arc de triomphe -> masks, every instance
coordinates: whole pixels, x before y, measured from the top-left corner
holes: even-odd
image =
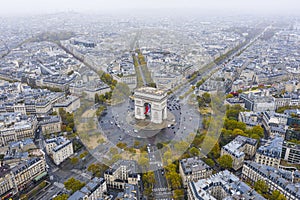
[[[166,91],[155,89],[157,88],[149,87],[143,87],[135,90],[134,94],[135,110],[135,118],[143,120],[144,118],[145,120],[148,115],[150,118],[151,122],[158,124],[162,123],[164,121],[163,120],[167,119],[167,95]]]

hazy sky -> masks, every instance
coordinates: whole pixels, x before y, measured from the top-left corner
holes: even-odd
[[[142,10],[163,10],[165,9],[169,11],[175,10],[181,12],[193,9],[193,10],[201,12],[226,13],[231,13],[235,14],[242,13],[249,14],[253,13],[266,14],[300,14],[300,0],[1,0],[0,9],[0,14],[4,15],[27,14],[31,14],[50,13],[64,11],[74,11],[85,12],[89,11],[103,13],[103,12],[114,13],[122,12],[123,13],[131,13],[135,10],[141,11]]]

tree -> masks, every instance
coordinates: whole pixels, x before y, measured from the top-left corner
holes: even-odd
[[[215,165],[214,161],[210,158],[206,158],[204,161],[205,163],[211,167],[213,167]]]
[[[179,200],[184,199],[184,189],[177,189],[175,190],[174,191],[174,198],[175,200]]]
[[[178,172],[177,174],[176,168],[177,170],[177,166],[175,164],[171,164],[166,167],[166,177],[171,185],[172,189],[180,189],[181,187],[181,183],[182,181],[180,176]]]
[[[79,159],[76,157],[74,157],[70,159],[72,164],[75,165],[78,163]]]
[[[119,142],[116,146],[121,149],[125,149],[127,146],[127,144],[125,143]]]
[[[229,94],[225,97],[228,98],[233,98],[235,96],[233,94]]]
[[[93,174],[94,176],[101,177],[101,176],[108,167],[106,165],[99,163],[92,163],[92,164],[88,166],[87,170]]]
[[[118,149],[114,147],[111,147],[110,150],[110,154],[113,155],[117,154],[118,153]]]
[[[269,200],[286,200],[286,197],[277,190],[274,190],[271,195],[270,194]]]
[[[209,93],[205,92],[206,93],[203,93],[202,97],[205,103],[209,104],[211,101],[211,95]]]
[[[246,133],[245,134],[243,130],[236,128],[238,129],[234,129],[232,133],[233,133],[234,136],[239,136],[237,135],[246,136],[247,138],[248,135]]]
[[[140,142],[136,140],[134,143],[134,147],[137,148],[138,148],[138,147],[140,144]]]
[[[221,156],[219,159],[218,157],[218,162],[221,167],[225,169],[230,169],[232,166],[233,158],[232,160],[231,156],[228,155],[225,155]]]
[[[84,184],[86,183],[83,183],[80,181],[72,177],[73,178],[68,179],[65,183],[64,181],[64,185],[67,190],[71,190],[72,194],[73,193],[78,190],[79,190],[86,185]]]
[[[264,129],[259,125],[254,126],[252,129],[249,130],[249,136],[253,135],[254,134],[255,134],[261,137],[262,139],[264,136]]]
[[[198,156],[200,153],[199,149],[198,149],[194,147],[193,147],[189,149],[189,154],[190,152],[191,156]]]
[[[67,200],[69,196],[68,194],[63,194],[59,195],[52,199],[55,200]]]
[[[257,180],[259,181],[255,182],[254,187],[255,190],[259,193],[263,195],[263,194],[267,194],[268,190],[268,187],[265,181],[263,180]]]

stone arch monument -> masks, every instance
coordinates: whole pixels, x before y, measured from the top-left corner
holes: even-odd
[[[143,120],[149,117],[151,122],[158,124],[162,123],[164,121],[163,120],[167,119],[167,95],[166,91],[155,89],[157,88],[149,87],[141,87],[143,88],[136,89],[134,93],[135,111],[135,118],[138,119]]]

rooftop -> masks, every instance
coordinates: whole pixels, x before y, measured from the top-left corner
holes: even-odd
[[[189,185],[190,183],[191,192],[199,199],[207,200],[209,199],[213,200],[219,198],[214,196],[213,197],[214,192],[210,192],[216,187],[217,187],[221,188],[226,195],[225,199],[247,199],[258,200],[262,200],[266,199],[264,198],[245,183],[239,180],[239,178],[233,174],[226,170],[225,170],[211,176],[210,178],[198,180],[197,182],[190,182]]]
[[[282,147],[284,139],[283,137],[276,137],[273,139],[269,140],[262,146],[261,146],[257,149],[257,153],[267,156],[280,159],[279,158],[281,157]]]
[[[256,145],[258,140],[250,138],[243,136],[238,135],[234,140],[222,147],[222,148],[236,157],[240,157],[245,155],[245,153],[239,149],[242,148],[245,144]]]
[[[185,174],[190,174],[194,172],[197,172],[203,170],[207,170],[211,169],[208,165],[201,160],[200,157],[191,157],[193,158],[188,158],[180,160],[180,163]]]

